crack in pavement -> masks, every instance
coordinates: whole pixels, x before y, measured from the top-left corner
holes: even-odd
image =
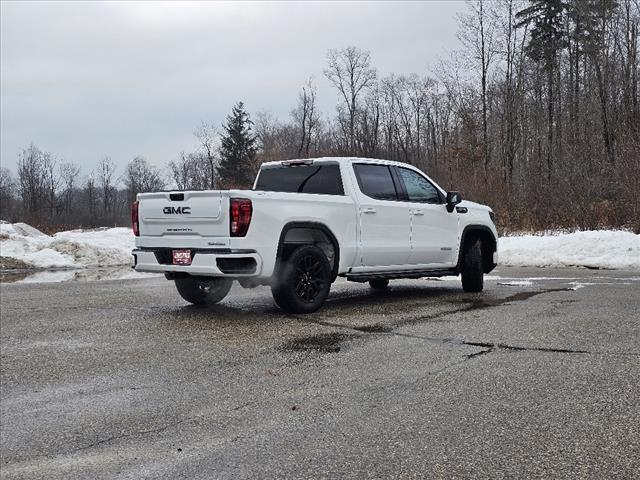
[[[107,443],[124,438],[130,437],[141,436],[150,434],[159,433],[168,429],[172,427],[181,424],[189,419],[183,419],[154,429],[138,431],[112,436],[105,439],[99,440],[88,445],[74,449],[67,454],[73,454],[96,446],[102,444]]]
[[[385,335],[412,338],[442,344],[465,345],[484,348],[484,350],[467,355],[464,361],[500,350],[515,352],[528,351],[568,354],[589,354],[619,356],[640,356],[640,353],[632,352],[614,352],[548,347],[523,346],[500,343],[476,341],[467,341],[462,339],[424,336],[397,332],[393,329],[403,326],[483,308],[494,308],[513,301],[523,301],[538,295],[561,291],[574,291],[570,288],[556,288],[536,291],[519,292],[501,299],[488,299],[472,300],[470,305],[430,315],[426,315],[392,323],[388,325],[379,324],[362,326],[353,326],[321,320],[316,320],[305,317],[296,317],[299,321],[332,328],[339,328],[359,332],[353,335],[344,335],[331,345],[335,345],[341,341],[346,341],[366,335]],[[304,350],[303,345],[312,343],[309,339],[318,337],[318,334],[311,337],[302,337],[287,343],[284,348],[290,350]],[[328,352],[340,352],[339,346],[330,350],[312,347],[306,349]]]
[[[65,453],[65,455],[70,455],[104,444],[119,440],[125,438],[141,436],[152,434],[160,433],[188,421],[194,421],[199,418],[206,417],[206,415],[195,415],[152,429],[135,431],[130,433],[123,433],[119,435],[114,435],[110,437],[98,440],[88,445],[76,448]],[[237,405],[225,411],[225,413],[235,412],[247,407],[256,403],[257,402],[252,401]],[[49,457],[56,456],[59,454],[46,454],[42,455],[37,455],[31,458],[31,460],[41,457]]]

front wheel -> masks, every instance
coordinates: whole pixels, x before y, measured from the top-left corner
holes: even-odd
[[[206,277],[200,277],[188,276],[190,277],[178,278],[175,279],[176,288],[183,299],[195,305],[203,305],[208,306],[216,304],[226,297],[232,286],[232,280],[226,278]]]
[[[483,267],[481,241],[480,239],[475,239],[465,244],[465,248],[463,253],[461,273],[463,290],[466,292],[481,292],[483,289]]]
[[[319,248],[312,245],[305,245],[297,248],[282,265],[277,278],[277,282],[272,288],[273,298],[280,307],[291,313],[312,313],[320,308],[328,296],[331,284],[331,267],[325,253]]]

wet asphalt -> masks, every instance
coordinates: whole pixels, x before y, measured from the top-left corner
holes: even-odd
[[[416,280],[392,282],[388,293],[371,292],[368,286],[338,281],[322,311],[308,316],[288,316],[275,307],[267,288],[244,290],[236,286],[219,306],[206,310],[183,303],[171,283],[160,277],[131,280],[0,285],[1,399],[0,475],[2,479],[185,478],[634,478],[640,477],[640,272],[501,268],[491,274],[482,294],[463,294],[459,281]]]

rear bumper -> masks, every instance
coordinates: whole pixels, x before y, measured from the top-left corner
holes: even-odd
[[[229,277],[235,278],[240,277],[252,277],[259,276],[262,270],[262,260],[259,254],[253,250],[211,249],[192,249],[192,265],[172,265],[171,249],[165,248],[138,248],[131,251],[135,259],[134,269],[139,272],[161,273],[172,272],[178,272],[202,276]]]

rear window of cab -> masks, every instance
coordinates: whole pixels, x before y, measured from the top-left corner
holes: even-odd
[[[318,164],[316,165],[292,165],[272,166],[264,167],[260,170],[254,190],[291,193],[300,193],[334,195],[345,195],[341,177],[339,165],[335,164]]]

